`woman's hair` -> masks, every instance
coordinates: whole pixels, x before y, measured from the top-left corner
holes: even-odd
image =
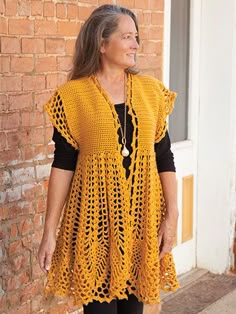
[[[78,79],[83,77],[88,76],[100,70],[101,66],[100,48],[103,40],[108,41],[111,34],[116,31],[119,21],[119,17],[122,15],[127,15],[133,19],[138,33],[138,24],[137,19],[134,13],[128,9],[120,6],[107,4],[101,6],[94,10],[82,27],[80,32],[77,38],[75,46],[75,52],[73,60],[73,66],[71,71],[69,74],[69,80]],[[132,67],[126,69],[126,72],[137,74],[138,70]],[[136,38],[139,44],[139,37]]]

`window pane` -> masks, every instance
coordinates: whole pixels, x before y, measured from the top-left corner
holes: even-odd
[[[171,25],[170,48],[170,89],[177,92],[178,94],[175,105],[175,109],[169,119],[169,129],[172,142],[176,142],[186,140],[188,135],[188,91],[189,69],[189,28],[190,6],[190,0],[171,0]]]

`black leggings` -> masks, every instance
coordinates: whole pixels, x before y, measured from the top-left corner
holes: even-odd
[[[84,308],[84,314],[143,314],[143,303],[139,301],[138,300],[135,295],[131,294],[129,295],[128,296],[128,300],[126,299],[118,300],[120,299],[113,299],[110,303],[106,302],[99,303],[101,302],[98,301],[94,301],[83,306]]]

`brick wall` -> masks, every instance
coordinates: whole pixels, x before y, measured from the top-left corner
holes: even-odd
[[[45,278],[39,268],[36,258],[37,251],[42,232],[48,178],[53,150],[51,139],[52,132],[50,124],[42,109],[42,105],[59,85],[66,81],[67,73],[69,69],[74,46],[74,41],[82,23],[95,7],[101,4],[109,2],[102,0],[20,0],[0,0],[0,19],[1,51],[0,64],[1,68],[0,87],[0,215],[1,222],[0,237],[0,303],[1,313],[13,314],[42,313],[65,313],[73,310],[71,302],[64,304],[61,300],[44,297],[42,293]],[[123,5],[135,10],[138,15],[142,43],[139,54],[139,65],[145,72],[161,78],[163,23],[163,0],[118,0],[110,2]]]

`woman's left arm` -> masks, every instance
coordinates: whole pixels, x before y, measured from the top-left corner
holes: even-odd
[[[166,211],[165,218],[161,224],[159,232],[160,259],[167,253],[171,252],[176,238],[177,228],[178,215],[177,198],[177,184],[175,172],[169,171],[159,173],[165,201]]]

